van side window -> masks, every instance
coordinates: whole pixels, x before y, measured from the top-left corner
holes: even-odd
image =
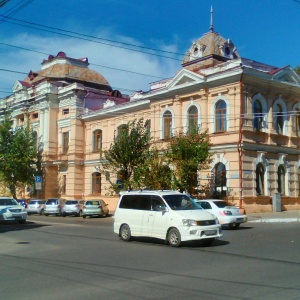
[[[122,199],[119,206],[120,208],[127,209],[147,210],[151,210],[151,196],[149,195],[123,195]]]
[[[164,207],[166,206],[163,202],[161,198],[159,196],[155,196],[155,195],[151,197],[151,210],[157,211],[161,211],[163,206]]]

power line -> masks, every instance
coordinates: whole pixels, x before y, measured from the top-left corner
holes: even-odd
[[[156,56],[170,59],[179,61],[183,60],[172,57],[158,54],[139,50],[126,47],[127,46],[138,48],[145,49],[152,51],[160,52],[180,56],[184,56],[184,54],[176,53],[174,52],[157,49],[136,45],[128,43],[120,42],[102,38],[97,37],[76,32],[43,25],[35,23],[8,17],[4,15],[0,15],[3,17],[3,21],[13,24],[26,27],[32,28],[43,31],[48,32],[79,39],[91,42],[93,42],[105,45],[124,49],[128,50]],[[22,22],[20,24],[16,22]],[[119,46],[123,44],[125,46]]]
[[[97,66],[114,70],[131,73],[131,74],[135,74],[143,76],[156,78],[160,79],[164,79],[164,77],[157,76],[148,74],[141,73],[133,71],[126,70],[118,68],[110,67],[108,66],[91,63],[89,64],[92,65]],[[41,54],[49,56],[50,54],[43,52],[26,48],[25,47],[17,46],[5,43],[0,42],[0,45],[3,45],[16,48],[19,49],[27,51]]]

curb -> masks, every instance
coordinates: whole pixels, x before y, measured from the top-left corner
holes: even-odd
[[[270,219],[264,219],[250,220],[249,219],[247,223],[300,223],[300,218],[268,218]]]

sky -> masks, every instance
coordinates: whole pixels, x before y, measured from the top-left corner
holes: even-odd
[[[68,57],[77,58],[87,57],[90,63],[89,68],[95,70],[104,76],[113,88],[129,95],[138,90],[149,91],[150,83],[175,76],[178,71],[182,69],[181,65],[184,55],[193,42],[209,31],[212,6],[214,30],[226,39],[231,39],[242,57],[279,67],[288,66],[295,67],[300,65],[300,0],[147,0],[91,0],[87,1],[71,0],[0,0],[0,98],[9,96],[16,81],[25,79],[30,70],[35,71],[40,70],[42,61],[51,54],[56,56],[59,51],[65,52]]]

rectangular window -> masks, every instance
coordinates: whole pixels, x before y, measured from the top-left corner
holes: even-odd
[[[39,115],[38,113],[33,113],[32,115],[32,119],[38,119]]]
[[[64,109],[62,110],[62,114],[65,115],[69,114],[69,108]]]
[[[62,148],[63,154],[67,154],[68,153],[69,145],[69,132],[64,132],[63,135],[63,143]]]
[[[101,174],[99,173],[95,173],[94,175],[93,173],[92,180],[92,193],[95,194],[100,194],[101,192]]]
[[[95,134],[94,139],[95,137],[94,144],[94,151],[100,151],[102,148],[102,131],[100,130],[96,131]]]

